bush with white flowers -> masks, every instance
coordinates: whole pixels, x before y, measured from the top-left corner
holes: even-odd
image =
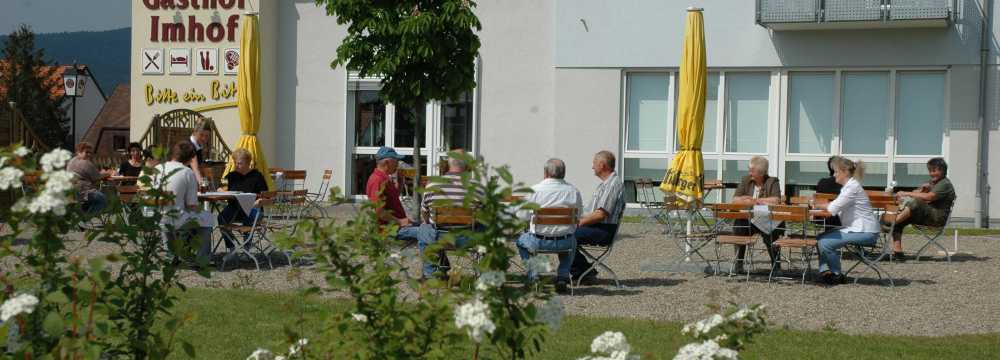
[[[737,359],[739,350],[752,340],[753,336],[762,332],[766,329],[765,309],[764,305],[739,305],[731,303],[718,309],[720,313],[715,313],[705,319],[685,325],[682,329],[682,333],[695,339],[696,341],[683,346],[675,357],[675,360],[698,359]]]
[[[630,354],[631,348],[626,339],[625,335],[620,332],[606,331],[593,340],[591,346],[591,355],[583,357],[577,360],[637,360],[641,357],[637,355]]]
[[[167,357],[175,344],[173,335],[184,321],[183,314],[172,314],[171,309],[177,298],[171,290],[179,285],[179,275],[172,257],[159,251],[161,231],[159,219],[164,215],[158,210],[147,216],[138,213],[138,209],[123,206],[120,202],[112,201],[108,210],[120,215],[104,221],[103,229],[87,231],[83,239],[86,243],[99,242],[112,246],[116,251],[109,255],[90,259],[68,256],[65,245],[70,240],[77,240],[79,235],[73,235],[80,223],[91,219],[74,204],[75,193],[74,174],[66,169],[73,155],[67,150],[57,149],[36,156],[27,148],[20,146],[12,148],[0,148],[0,190],[13,190],[19,198],[12,207],[0,210],[0,217],[8,230],[0,235],[0,258],[13,258],[12,266],[0,267],[0,286],[22,293],[14,298],[1,292],[0,329],[12,335],[9,349],[15,358],[85,358],[108,357],[146,358],[152,354]],[[14,240],[29,238],[24,246],[13,247]],[[154,196],[162,196],[162,189],[155,188],[149,191]],[[193,348],[184,342],[186,352],[193,355]],[[118,263],[118,271],[111,273],[111,263]]]
[[[530,192],[530,188],[515,183],[505,167],[493,168],[465,154],[451,153],[468,164],[468,171],[461,175],[462,187],[468,191],[462,205],[473,210],[478,225],[475,230],[454,229],[441,235],[436,243],[427,247],[419,257],[436,262],[439,251],[447,249],[453,257],[467,256],[476,260],[462,268],[453,265],[445,278],[420,279],[414,276],[409,266],[417,261],[400,253],[395,226],[379,224],[372,204],[365,204],[354,218],[342,223],[331,220],[306,219],[299,223],[294,234],[276,239],[280,247],[299,250],[297,256],[309,256],[326,276],[326,283],[303,292],[308,296],[329,292],[349,295],[352,304],[351,308],[330,317],[333,324],[331,338],[314,338],[319,353],[363,359],[402,358],[444,358],[467,343],[474,359],[486,348],[499,357],[513,359],[524,358],[541,350],[546,334],[560,324],[563,309],[560,300],[552,298],[551,288],[543,286],[526,286],[516,283],[524,274],[508,272],[518,255],[506,239],[526,228],[528,224],[514,216],[516,209],[524,205],[521,199],[512,204],[505,201],[514,193]],[[552,266],[543,256],[526,265],[537,272],[551,272]],[[332,203],[346,201],[334,187]],[[443,178],[429,177],[430,184],[449,181]],[[467,245],[454,249],[459,237]]]

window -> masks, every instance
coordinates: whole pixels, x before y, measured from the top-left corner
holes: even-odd
[[[113,149],[116,151],[120,151],[122,152],[126,151],[128,143],[128,137],[121,135],[114,135],[112,139],[113,141]]]
[[[885,72],[845,72],[843,78],[842,93],[843,111],[841,116],[843,123],[841,152],[845,154],[885,154],[889,115],[889,74]]]
[[[928,182],[929,177],[929,173],[927,169],[926,163],[920,162],[922,163],[900,163],[894,164],[894,177],[898,187],[916,187]]]
[[[717,130],[719,121],[718,119],[719,77],[719,73],[709,73],[707,77],[706,86],[706,101],[704,119],[704,132],[702,146],[703,153],[713,153],[718,152],[716,141]],[[680,142],[675,142],[675,150],[680,150]],[[675,121],[675,135],[677,126]]]
[[[819,180],[830,176],[826,161],[785,161],[785,184],[790,185],[807,185],[812,186],[818,183]]]
[[[824,154],[830,153],[833,134],[834,110],[834,73],[792,73],[789,77],[788,126],[788,153],[797,153]]]
[[[372,90],[363,90],[361,91],[351,91],[354,101],[355,146],[367,146],[376,147],[385,145],[385,103],[381,98],[378,91]]]
[[[629,73],[627,79],[628,89],[627,130],[627,149],[642,151],[667,151],[667,129],[668,123],[673,117],[669,110],[668,99],[669,74],[663,73]]]
[[[394,147],[414,147],[414,133],[416,130],[417,140],[419,143],[418,147],[424,147],[426,143],[425,141],[426,135],[423,126],[427,122],[425,121],[426,113],[425,106],[421,105],[413,109],[400,106],[395,106],[395,119],[394,126],[395,136]]]
[[[442,103],[442,148],[449,151],[455,149],[463,149],[472,150],[473,104],[472,93],[465,93],[457,99]]]
[[[767,153],[768,117],[770,77],[770,73],[726,73],[726,151],[741,153]]]
[[[897,123],[896,152],[900,155],[938,155],[942,153],[942,143],[944,126],[945,108],[944,103],[945,91],[945,80],[943,72],[898,72],[897,76],[896,115]]]

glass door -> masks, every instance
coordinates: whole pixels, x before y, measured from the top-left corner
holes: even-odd
[[[430,132],[429,136],[432,140],[429,167],[435,175],[447,172],[447,166],[448,152],[458,150],[464,151],[470,154],[476,155],[475,144],[473,140],[475,135],[474,104],[472,93],[468,92],[455,99],[442,102],[436,102],[433,106],[432,114],[433,124],[427,128]]]

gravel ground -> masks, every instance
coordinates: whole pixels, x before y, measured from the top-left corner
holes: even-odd
[[[1000,288],[995,274],[1000,274],[1000,236],[959,237],[961,252],[949,263],[939,256],[919,262],[881,263],[896,280],[895,288],[874,280],[872,271],[862,275],[859,283],[830,287],[814,284],[808,278],[804,285],[796,279],[781,279],[769,283],[763,270],[746,281],[745,277],[712,276],[691,265],[680,267],[694,271],[671,272],[669,265],[680,256],[679,249],[653,225],[625,224],[609,264],[616,270],[624,288],[615,288],[608,275],[602,272],[598,284],[576,288],[573,295],[564,297],[567,313],[577,315],[652,319],[686,322],[703,318],[706,303],[730,300],[740,303],[759,303],[767,305],[770,323],[792,328],[813,330],[830,329],[857,334],[885,334],[935,336],[1000,332],[1000,302],[996,301]],[[284,264],[284,259],[275,259],[275,270],[255,271],[252,262],[244,261],[238,269],[215,271],[208,280],[190,272],[184,272],[184,283],[194,287],[251,289],[276,292],[292,292],[311,282],[323,282],[323,277],[308,266],[301,267],[301,274]],[[112,251],[110,247],[100,244],[83,247],[81,242],[75,241],[67,244],[74,255],[91,256]],[[333,216],[340,218],[354,213],[352,206],[341,206],[330,211]],[[908,235],[903,241],[909,252],[923,243],[916,237]],[[414,274],[418,263],[411,257]],[[10,259],[4,259],[0,264],[10,266]],[[854,262],[848,259],[844,261],[845,268]],[[756,259],[766,259],[766,254],[759,254]]]

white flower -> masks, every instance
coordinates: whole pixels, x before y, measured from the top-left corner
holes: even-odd
[[[279,355],[274,357],[274,360],[286,360],[286,357],[284,356]]]
[[[59,193],[63,193],[72,189],[74,185],[75,174],[71,172],[63,170],[57,170],[43,174],[42,178],[46,180],[45,189],[48,190]]]
[[[471,302],[459,305],[455,311],[455,324],[457,328],[468,327],[467,332],[471,339],[478,343],[482,341],[484,333],[492,334],[495,329],[495,325],[491,320],[489,316],[489,306],[481,301],[477,298]]]
[[[275,360],[274,356],[268,349],[259,348],[253,352],[246,360]]]
[[[368,319],[366,315],[357,313],[352,313],[352,317],[354,321],[361,322],[363,323],[368,321]]]
[[[710,317],[699,321],[698,322],[685,325],[682,329],[682,333],[691,335],[697,337],[708,333],[717,326],[725,322],[725,318],[718,314],[714,314]]]
[[[506,280],[504,272],[492,271],[481,274],[476,283],[476,289],[479,291],[486,291],[492,288],[496,288],[502,286]]]
[[[394,252],[389,255],[389,259],[397,262],[401,260],[401,254],[398,252]]]
[[[553,271],[552,265],[547,257],[543,256],[534,256],[527,261],[525,265],[528,271],[536,274],[541,273],[545,273]]]
[[[25,147],[23,146],[19,146],[14,152],[15,155],[19,157],[24,157],[30,154],[31,151]]]
[[[485,255],[487,251],[487,249],[486,247],[482,245],[478,245],[476,248],[476,252],[481,255]]]
[[[6,190],[12,188],[18,188],[22,186],[22,178],[25,174],[19,169],[11,167],[5,167],[0,170],[0,190]]]
[[[306,345],[308,345],[308,339],[304,338],[297,340],[296,344],[291,345],[289,348],[288,356],[295,356],[299,354]],[[275,359],[273,360],[277,360],[279,359]],[[365,315],[360,315],[363,316]]]
[[[63,193],[56,193],[46,189],[33,199],[31,201],[27,206],[27,210],[33,214],[44,213],[52,213],[59,216],[65,215],[66,211],[65,207],[69,204],[67,198]]]
[[[680,349],[674,360],[705,360],[728,359],[734,360],[738,358],[738,353],[730,349],[720,347],[715,341],[708,340],[701,343],[691,343],[686,345]]]
[[[564,311],[564,306],[559,297],[553,296],[537,311],[537,317],[538,321],[544,323],[549,326],[550,329],[557,330],[560,326]]]
[[[30,294],[22,294],[6,300],[0,307],[0,322],[6,322],[11,318],[20,314],[25,313],[29,314],[33,312],[39,301],[36,297]]]
[[[594,339],[591,345],[591,353],[598,353],[611,354],[619,351],[627,353],[630,351],[630,346],[627,342],[623,333],[619,332],[606,331]]]
[[[68,151],[63,149],[55,149],[43,155],[40,160],[42,167],[45,172],[50,172],[56,169],[63,169],[66,165],[68,161],[72,158],[72,154]]]
[[[0,156],[0,167],[1,167],[5,164],[8,159],[8,157],[4,157]]]

